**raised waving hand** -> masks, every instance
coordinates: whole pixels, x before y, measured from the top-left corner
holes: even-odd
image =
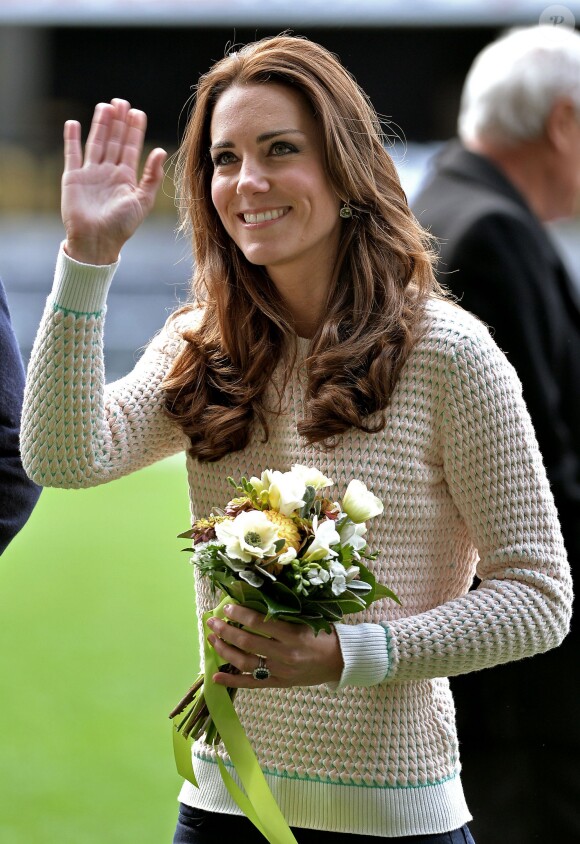
[[[152,209],[157,191],[163,178],[163,164],[167,155],[164,150],[156,147],[148,156],[140,180],[138,172],[147,121],[145,113],[131,108],[126,100],[114,99],[109,103],[101,103],[96,106],[83,157],[80,124],[76,121],[67,121],[64,130],[64,152],[65,162],[62,183],[61,211],[66,233],[65,250],[70,257],[83,263],[106,264],[116,261],[123,246]]]

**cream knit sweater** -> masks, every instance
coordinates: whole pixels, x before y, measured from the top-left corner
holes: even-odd
[[[325,686],[276,690],[240,690],[235,705],[275,797],[290,825],[387,837],[441,832],[457,828],[471,818],[462,793],[453,703],[446,677],[532,655],[558,645],[567,632],[571,610],[571,581],[552,498],[516,374],[480,322],[451,304],[434,300],[428,307],[428,329],[405,364],[387,412],[387,425],[378,435],[346,432],[338,449],[327,453],[303,444],[295,428],[303,410],[303,383],[297,370],[287,388],[283,415],[271,418],[271,436],[265,446],[256,435],[246,449],[209,465],[187,460],[192,512],[200,517],[229,499],[227,476],[255,475],[265,468],[288,470],[293,463],[313,463],[334,480],[337,497],[353,476],[367,483],[385,504],[384,514],[370,522],[369,547],[382,550],[375,564],[376,577],[396,590],[403,605],[380,601],[337,627],[344,658],[344,673],[336,689]],[[22,458],[29,474],[41,486],[86,487],[110,481],[187,447],[179,429],[163,415],[161,384],[182,341],[173,328],[166,328],[153,340],[130,375],[104,387],[102,340],[106,293],[116,266],[96,268],[73,262],[60,252],[55,281],[31,357],[22,429]],[[213,750],[199,744],[193,754],[201,789],[185,784],[179,799],[209,810],[238,812],[222,785]],[[196,584],[199,613],[211,606],[206,584]],[[309,342],[297,338],[299,357],[305,356]],[[468,591],[476,571],[482,583],[477,590]]]

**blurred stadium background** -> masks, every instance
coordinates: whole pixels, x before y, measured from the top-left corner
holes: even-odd
[[[89,491],[45,490],[28,524],[2,557],[0,568],[0,841],[7,844],[160,844],[171,841],[179,780],[173,768],[168,712],[197,670],[196,631],[191,573],[177,536],[188,524],[187,488],[182,458],[176,457],[120,481]],[[184,125],[187,101],[200,74],[233,43],[242,43],[287,29],[315,39],[337,53],[391,124],[396,141],[393,152],[406,192],[412,197],[439,145],[453,135],[462,81],[475,54],[506,27],[533,24],[562,13],[580,20],[580,2],[555,6],[530,0],[339,0],[21,0],[0,0],[0,268],[23,356],[26,361],[47,295],[62,228],[58,214],[62,125],[67,118],[79,118],[86,130],[95,102],[120,95],[149,114],[148,142],[174,152]],[[170,170],[154,214],[128,245],[111,294],[106,329],[106,367],[109,381],[128,372],[143,346],[186,294],[192,265],[188,244],[176,236],[174,193]],[[550,227],[580,285],[580,222],[570,221]]]

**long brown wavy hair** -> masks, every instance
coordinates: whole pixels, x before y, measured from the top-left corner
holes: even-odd
[[[328,50],[304,38],[284,34],[252,43],[218,61],[198,82],[195,101],[177,159],[176,172],[183,226],[192,232],[195,265],[192,294],[195,302],[175,313],[201,308],[196,327],[180,330],[186,342],[164,382],[166,413],[180,424],[191,443],[190,454],[201,461],[214,461],[247,445],[253,421],[260,423],[267,441],[268,431],[265,391],[278,364],[283,363],[284,385],[294,363],[292,322],[289,312],[264,267],[250,264],[224,229],[211,200],[210,120],[217,98],[232,85],[277,83],[300,92],[312,109],[320,128],[327,177],[338,198],[349,201],[354,217],[344,221],[323,321],[312,339],[306,363],[307,381],[305,413],[297,428],[307,442],[333,447],[341,433],[352,427],[373,433],[384,427],[384,412],[403,364],[417,338],[427,296],[441,295],[433,273],[433,256],[429,238],[413,217],[389,153],[378,115],[354,79]]]

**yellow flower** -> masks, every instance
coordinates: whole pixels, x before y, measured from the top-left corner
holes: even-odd
[[[266,510],[262,513],[278,528],[279,537],[286,541],[285,551],[289,546],[298,551],[301,544],[301,539],[299,531],[293,520],[277,511],[271,510]]]

